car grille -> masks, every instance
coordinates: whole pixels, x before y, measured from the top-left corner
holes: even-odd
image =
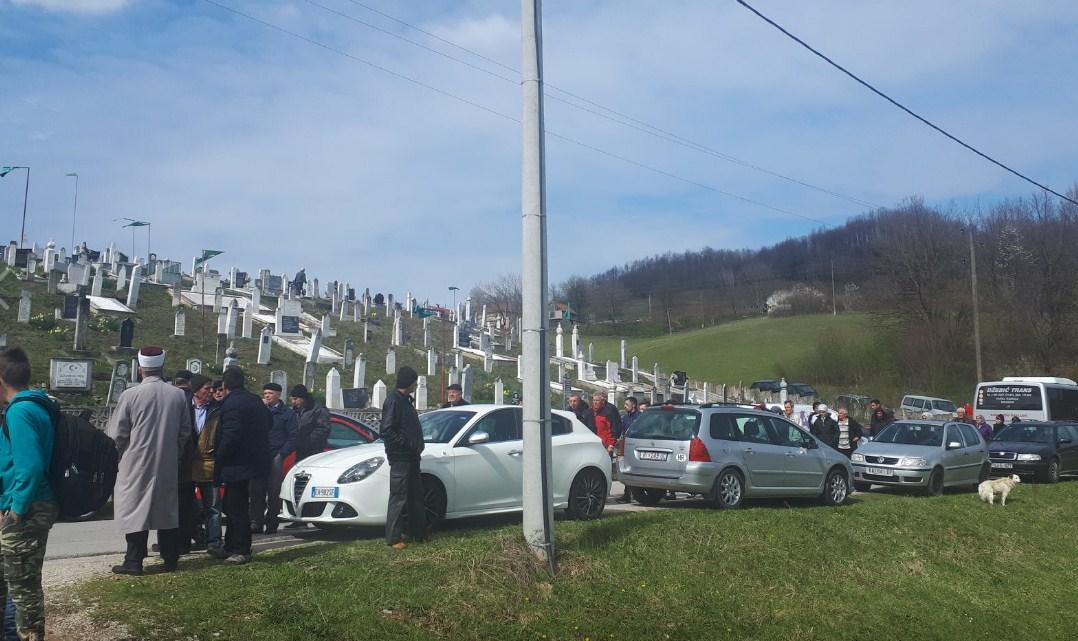
[[[301,517],[317,517],[321,516],[327,503],[320,501],[316,501],[303,504]]]
[[[300,503],[305,489],[310,479],[310,475],[297,474],[294,478],[293,489],[293,494],[296,504]]]
[[[923,477],[919,476],[885,476],[869,474],[862,474],[863,479],[867,481],[883,483],[920,483]]]
[[[992,459],[1007,460],[1016,460],[1016,452],[998,452],[990,452],[990,456]]]
[[[872,455],[864,455],[865,463],[870,464],[897,465],[899,461],[899,458],[893,457],[888,457]]]

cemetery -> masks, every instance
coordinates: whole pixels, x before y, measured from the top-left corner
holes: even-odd
[[[301,292],[294,291],[289,276],[264,268],[246,273],[235,267],[223,274],[196,257],[190,273],[183,273],[184,262],[156,257],[129,257],[112,246],[96,251],[81,246],[73,256],[51,241],[19,250],[13,241],[3,253],[0,299],[15,302],[0,309],[0,345],[23,345],[31,355],[39,384],[69,407],[106,408],[103,417],[125,388],[136,383],[134,355],[140,345],[157,344],[167,349],[169,373],[185,368],[214,378],[230,363],[243,366],[253,388],[272,379],[286,387],[301,381],[332,410],[378,409],[398,367],[409,364],[423,375],[417,409],[436,407],[447,384],[461,383],[466,401],[506,403],[520,398],[520,319],[491,314],[468,299],[459,302],[456,310],[419,303],[410,292],[399,298],[386,292],[378,305],[370,291],[339,280],[308,278]],[[550,372],[554,403],[560,407],[568,391],[604,390],[615,404],[628,393],[653,402],[674,398],[703,402],[735,398],[741,391],[706,382],[689,381],[661,371],[658,363],[640,363],[622,339],[618,359],[596,362],[593,344],[582,339],[579,325],[557,322],[551,327]]]

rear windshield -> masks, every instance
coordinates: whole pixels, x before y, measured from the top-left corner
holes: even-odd
[[[1051,425],[1024,425],[1020,424],[1006,427],[993,437],[993,441],[1018,442],[1043,443],[1051,443],[1053,438],[1053,430]]]
[[[977,389],[976,409],[980,410],[997,411],[1042,411],[1042,395],[1040,386],[1001,384],[999,385],[983,385]]]
[[[904,422],[892,424],[883,430],[874,440],[878,442],[911,445],[934,446],[941,446],[943,441],[944,425]]]
[[[627,438],[689,441],[696,435],[700,422],[700,413],[694,410],[679,410],[649,409],[632,424],[626,434]]]
[[[951,412],[955,412],[956,408],[955,404],[951,401],[947,400],[936,400],[932,402],[932,408],[936,410]]]

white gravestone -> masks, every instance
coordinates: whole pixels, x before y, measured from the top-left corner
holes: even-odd
[[[341,389],[340,374],[334,366],[327,375],[326,380],[326,407],[330,409],[343,409],[343,399]]]
[[[427,376],[419,376],[417,382],[417,388],[415,394],[415,408],[418,410],[424,410],[428,409],[428,393]]]
[[[494,405],[504,405],[504,384],[501,378],[497,378],[494,384]]]
[[[272,344],[272,333],[269,327],[265,326],[260,332],[259,345],[257,357],[257,363],[260,365],[267,365],[271,362]],[[287,393],[289,390],[283,390]]]
[[[126,266],[120,265],[116,271],[116,285],[115,289],[117,293],[124,290],[127,285],[127,270]]]
[[[353,383],[353,388],[361,388],[365,387],[365,377],[367,361],[365,354],[360,353],[357,357],[354,364]]]
[[[432,336],[431,321],[430,317],[428,317],[423,319],[423,346],[429,349],[432,345]]]
[[[31,311],[31,294],[30,290],[22,290],[21,293],[18,311],[17,322],[25,324],[29,322]]]
[[[176,308],[175,314],[174,327],[174,336],[181,337],[185,335],[185,328],[186,320],[184,308]]]
[[[631,383],[639,383],[638,370],[638,357],[634,355],[631,360]]]
[[[387,375],[390,375],[396,373],[396,354],[394,349],[391,348],[387,351],[385,365]]]
[[[564,358],[564,341],[562,325],[559,323],[555,331],[555,356],[558,358]]]
[[[133,310],[135,310],[138,302],[141,274],[141,266],[135,265],[132,270],[127,299],[127,306]]]
[[[236,332],[239,322],[238,314],[240,313],[236,299],[232,299],[227,309],[227,314],[225,331],[227,338],[232,339],[236,337]]]
[[[381,409],[385,402],[387,395],[387,386],[382,380],[378,380],[374,386],[371,397],[371,407]]]
[[[332,321],[331,323],[332,316],[328,314],[321,317],[321,333],[326,337],[336,337],[336,330],[332,326]]]
[[[94,296],[100,297],[102,291],[104,272],[103,265],[99,263],[94,266],[94,275],[91,288],[91,295]]]
[[[434,377],[437,373],[437,355],[433,349],[428,349],[427,354],[427,374]]]
[[[572,348],[571,358],[579,358],[580,352],[580,340],[578,326],[574,324],[573,327],[571,337],[571,350]]]
[[[242,329],[241,334],[243,338],[248,339],[252,338],[253,332],[253,323],[254,307],[249,301],[245,306],[242,315]]]
[[[471,404],[475,377],[475,373],[470,364],[463,369],[461,376],[462,397]]]
[[[621,368],[625,368],[628,366],[627,359],[627,341],[623,339],[620,342],[620,358],[619,362]]]

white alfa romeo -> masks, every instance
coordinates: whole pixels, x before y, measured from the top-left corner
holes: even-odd
[[[514,406],[470,405],[433,411],[420,415],[425,444],[421,465],[428,524],[435,524],[441,520],[522,510],[523,445],[522,434],[522,408]],[[320,527],[385,524],[389,491],[389,466],[381,440],[314,455],[296,464],[286,475],[281,486],[282,520],[310,523]],[[602,515],[611,482],[611,461],[600,440],[569,412],[553,411],[552,452],[553,501],[556,509],[565,509],[572,518],[591,519]]]

